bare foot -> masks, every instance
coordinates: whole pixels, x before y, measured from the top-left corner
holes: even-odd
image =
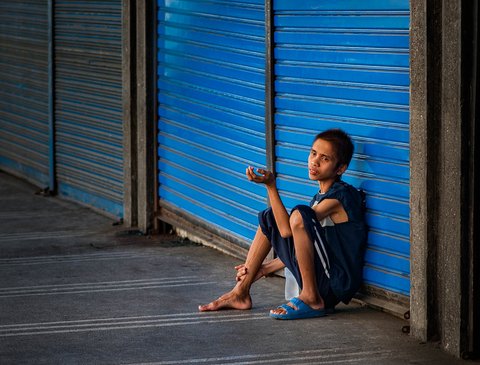
[[[252,305],[251,298],[249,294],[242,296],[238,294],[232,290],[232,291],[223,295],[216,300],[208,304],[199,306],[199,311],[215,311],[223,309],[233,309],[246,310],[251,309]]]

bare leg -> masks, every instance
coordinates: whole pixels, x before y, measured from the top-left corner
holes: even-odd
[[[311,241],[304,227],[302,215],[298,211],[294,211],[291,216],[291,220],[290,220],[294,242],[296,255],[302,279],[303,288],[298,298],[315,310],[324,308],[324,302],[318,291],[317,287],[314,260],[314,249]],[[277,308],[271,312],[273,313],[280,314],[285,313],[285,310],[281,308]]]
[[[247,272],[244,278],[236,284],[234,288],[229,292],[223,295],[216,300],[208,304],[199,306],[199,311],[214,311],[222,309],[250,309],[252,305],[250,294],[250,288],[264,260],[272,247],[270,243],[259,227],[258,228],[247,256],[245,264]]]

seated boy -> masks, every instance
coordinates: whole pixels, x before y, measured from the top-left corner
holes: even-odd
[[[270,311],[270,316],[277,319],[298,319],[324,316],[326,312],[341,301],[347,304],[359,288],[362,278],[363,257],[366,243],[366,229],[363,212],[363,196],[358,190],[340,179],[350,163],[353,153],[353,145],[349,136],[340,129],[331,129],[317,135],[314,140],[308,158],[308,178],[319,183],[319,191],[313,198],[309,206],[301,205],[296,206],[289,215],[281,200],[276,185],[275,177],[269,170],[257,169],[257,175],[251,166],[246,169],[247,178],[256,183],[262,183],[266,186],[271,207],[259,214],[259,225],[244,264],[237,266],[237,282],[232,290],[211,303],[199,306],[199,311],[213,311],[223,309],[250,309],[252,305],[250,289],[253,282],[264,276],[286,267],[291,271],[301,289],[300,294],[288,303]],[[263,263],[272,246],[277,258]]]

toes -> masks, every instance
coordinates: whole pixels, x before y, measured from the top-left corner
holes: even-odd
[[[277,309],[270,310],[270,313],[279,315],[286,314],[286,310],[282,308],[275,308]]]
[[[201,305],[198,307],[200,311],[212,311],[216,310],[216,307],[215,302],[211,302],[211,303],[205,305]]]
[[[227,302],[224,299],[220,298],[208,304],[201,306],[199,306],[199,310],[202,311],[216,311],[222,309],[222,308],[227,306]]]
[[[199,305],[198,307],[199,311],[207,311],[208,309],[208,305]]]
[[[233,295],[225,295],[210,303],[205,305],[201,305],[198,307],[200,311],[215,311],[223,309],[238,309],[245,310],[251,308],[251,302],[250,297],[243,299]]]
[[[270,309],[270,313],[280,315],[287,314],[287,308],[284,306],[287,306],[293,309],[293,310],[297,310],[298,308],[290,302],[288,303],[283,305],[275,309],[271,310]]]
[[[212,302],[208,305],[209,309],[210,310],[214,311],[220,309],[221,307],[221,303],[224,302],[220,300],[216,300]]]

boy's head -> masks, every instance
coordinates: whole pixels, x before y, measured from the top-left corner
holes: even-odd
[[[352,142],[350,138],[343,130],[339,129],[330,129],[316,135],[313,143],[319,139],[327,141],[332,145],[337,161],[337,168],[343,165],[347,168],[353,156],[354,147]]]

